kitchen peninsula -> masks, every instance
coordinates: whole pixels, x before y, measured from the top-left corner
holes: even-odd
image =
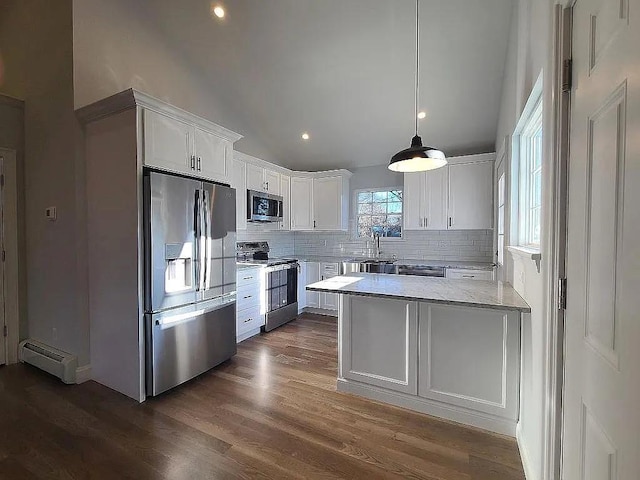
[[[518,415],[520,372],[520,338],[521,322],[529,317],[530,308],[510,285],[502,282],[359,273],[335,277],[309,285],[306,290],[339,294],[339,352],[338,391],[350,393],[500,433],[514,436]]]

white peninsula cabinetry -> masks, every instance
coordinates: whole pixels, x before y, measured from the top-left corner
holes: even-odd
[[[312,312],[335,316],[337,315],[338,307],[338,294],[322,292],[306,291],[304,286],[323,280],[335,277],[339,275],[339,264],[332,262],[302,262],[304,265],[303,269],[305,273],[304,277],[301,277],[299,281],[307,280],[302,288],[302,293],[300,297],[304,296],[305,307]]]
[[[253,266],[249,267],[243,266],[237,270],[236,281],[237,288],[236,303],[236,317],[237,329],[236,334],[238,343],[246,339],[259,333],[261,328],[265,323],[265,300],[263,297],[265,277],[264,276],[264,269],[260,266]]]
[[[518,417],[520,365],[520,332],[522,317],[529,318],[530,308],[510,285],[499,282],[481,282],[473,280],[454,280],[397,275],[352,274],[328,279],[308,286],[311,291],[318,294],[339,293],[339,355],[338,390],[351,393],[500,433],[514,436]]]
[[[84,127],[86,161],[89,311],[91,366],[92,379],[139,401],[145,401],[145,368],[143,211],[141,204],[143,184],[143,167],[147,166],[229,184],[227,168],[231,168],[232,146],[241,136],[213,123],[167,104],[135,90],[130,89],[82,108],[76,112]]]
[[[404,229],[409,230],[478,230],[491,229],[493,225],[493,175],[495,154],[484,154],[450,158],[447,166],[426,172],[408,173],[404,174]]]

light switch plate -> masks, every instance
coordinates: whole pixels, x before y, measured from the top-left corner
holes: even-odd
[[[55,221],[57,218],[57,210],[55,206],[50,206],[52,207],[47,207],[45,210],[45,215],[47,219],[51,221]]]

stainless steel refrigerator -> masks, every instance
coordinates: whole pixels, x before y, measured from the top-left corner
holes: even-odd
[[[235,190],[225,186],[150,170],[144,172],[145,258],[146,387],[147,395],[157,395],[206,371],[236,354],[236,274],[235,255],[236,239]]]

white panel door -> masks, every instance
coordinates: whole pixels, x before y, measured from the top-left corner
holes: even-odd
[[[341,226],[342,194],[342,177],[324,177],[313,179],[313,214],[314,228],[320,230],[339,230]]]
[[[320,281],[320,262],[306,262],[306,285]],[[306,296],[306,305],[309,307],[320,308],[320,293],[318,292],[307,291]]]
[[[231,156],[229,151],[231,147],[231,142],[223,139],[218,136],[199,128],[195,127],[194,140],[194,153],[196,157],[196,170],[204,177],[216,180],[223,181],[227,181],[227,161]]]
[[[252,190],[261,192],[266,190],[265,186],[264,175],[264,170],[263,168],[247,162],[246,173],[246,187],[248,190]]]
[[[231,184],[236,190],[236,230],[246,230],[247,226],[247,208],[246,169],[246,163],[236,159],[232,159],[230,176]]]
[[[478,162],[480,163],[456,164],[449,166],[449,185],[448,200],[449,218],[448,227],[453,230],[470,229],[492,229],[493,211],[493,179],[494,169],[493,162]]]
[[[281,195],[280,188],[280,174],[276,172],[270,170],[264,169],[264,176],[265,190],[271,194],[277,195]]]
[[[313,179],[306,177],[291,177],[291,230],[313,230],[313,225],[312,211],[313,205]]]
[[[156,167],[178,172],[191,174],[195,172],[196,163],[192,145],[194,128],[190,125],[158,113],[146,109],[143,116],[144,144],[144,165]]]
[[[425,176],[423,172],[418,172],[414,173],[404,173],[403,206],[404,230],[420,230],[424,228],[424,204],[425,200],[424,191]]]
[[[445,167],[430,171],[424,173],[424,179],[423,197],[424,207],[423,215],[425,228],[429,230],[447,230],[447,201],[448,179],[448,168]]]
[[[568,213],[566,338],[563,410],[563,480],[628,480],[640,478],[640,223],[640,100],[640,55],[640,0],[578,0],[573,10],[573,82],[570,144]]]
[[[286,175],[280,175],[280,190],[279,194],[283,197],[283,219],[280,223],[280,230],[291,230],[291,211],[290,184],[291,180],[290,176]]]

